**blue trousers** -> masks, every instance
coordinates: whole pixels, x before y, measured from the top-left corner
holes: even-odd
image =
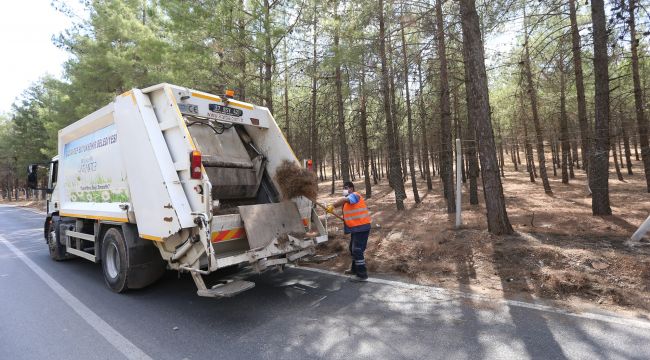
[[[370,231],[364,231],[362,232],[355,232],[351,233],[351,238],[349,246],[350,253],[352,258],[352,263],[351,268],[352,272],[360,277],[364,278],[368,278],[366,264],[364,256]]]

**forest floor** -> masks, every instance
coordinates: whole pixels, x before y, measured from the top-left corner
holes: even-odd
[[[385,179],[372,188],[373,197],[366,201],[374,219],[366,255],[370,276],[397,278],[420,284],[436,286],[494,297],[532,301],[547,300],[555,304],[576,310],[602,308],[620,311],[631,311],[636,315],[650,318],[650,245],[645,239],[635,247],[624,243],[650,213],[650,194],[646,193],[642,162],[635,161],[633,176],[625,176],[625,182],[618,181],[614,172],[610,175],[610,198],[613,216],[591,216],[591,199],[586,190],[586,176],[582,170],[576,170],[576,178],[563,185],[560,176],[549,178],[553,195],[545,195],[540,178],[532,184],[525,169],[507,169],[503,182],[509,218],[516,233],[509,236],[493,236],[487,232],[483,195],[479,180],[479,205],[469,205],[467,183],[463,187],[462,226],[459,230],[454,229],[455,217],[447,214],[439,177],[434,177],[433,191],[427,192],[425,181],[418,176],[418,187],[422,203],[414,204],[410,180],[405,186],[407,191],[406,212],[395,211],[394,196]],[[351,265],[348,251],[349,235],[343,235],[342,222],[330,217],[329,224],[330,241],[320,246],[317,254],[337,256],[325,262],[308,265],[342,272]],[[331,180],[319,185],[319,200],[331,203],[337,196],[330,195]],[[360,193],[364,193],[363,180],[355,182]],[[337,195],[342,189],[339,182],[336,191]]]

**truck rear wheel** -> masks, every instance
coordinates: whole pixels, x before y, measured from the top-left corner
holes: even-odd
[[[120,293],[127,290],[127,281],[129,266],[126,242],[121,231],[116,228],[109,228],[106,232],[103,238],[102,247],[102,267],[106,284],[115,292]]]

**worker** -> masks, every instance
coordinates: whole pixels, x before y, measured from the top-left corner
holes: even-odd
[[[371,219],[369,211],[363,198],[355,189],[354,185],[351,181],[344,182],[343,192],[343,196],[327,207],[328,213],[334,213],[334,209],[342,206],[344,223],[344,233],[351,235],[349,248],[352,259],[351,269],[345,271],[345,274],[352,275],[351,280],[361,282],[367,281],[368,275],[364,255],[371,227]]]

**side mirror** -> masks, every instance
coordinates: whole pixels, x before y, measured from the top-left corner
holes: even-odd
[[[27,184],[30,189],[37,189],[37,171],[38,165],[34,164],[32,164],[28,166],[28,171]]]

